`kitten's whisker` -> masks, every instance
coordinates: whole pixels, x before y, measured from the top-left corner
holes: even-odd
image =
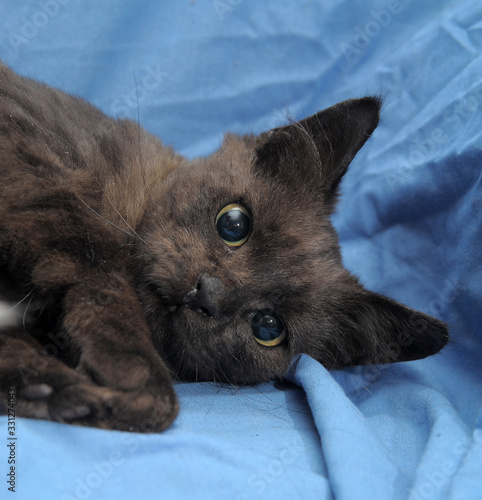
[[[33,299],[33,295],[32,295],[24,311],[22,322],[22,327],[23,325],[24,330],[26,330],[26,318],[28,309]]]
[[[133,75],[135,83],[136,93],[137,115],[137,122],[138,126],[137,130],[138,134],[138,158],[141,176],[144,186],[144,191],[146,194],[148,199],[152,204],[152,198],[146,182],[146,173],[143,167],[142,153],[141,142],[141,133],[140,116],[140,112],[138,92],[138,86],[136,76],[134,71]]]
[[[12,310],[19,306],[21,304],[33,293],[33,288],[27,295],[18,302],[10,307],[10,310]]]
[[[114,209],[121,219],[132,232],[132,235],[134,235],[138,238],[144,243],[147,244],[147,243],[131,226],[115,206],[109,197],[105,196],[105,197],[112,207]]]
[[[139,163],[142,172],[142,170],[141,137],[140,115],[139,99],[138,92],[138,86],[136,76],[134,71],[133,70],[133,75],[135,83],[136,93],[137,114],[138,134],[138,153]],[[145,177],[144,179],[144,185],[145,183]]]
[[[229,377],[228,377],[223,369],[220,365],[218,361],[216,364],[216,370],[222,375],[219,377],[223,384],[226,384],[231,387],[234,388],[236,387],[234,383],[230,381]]]
[[[307,137],[315,148],[316,150],[316,145],[311,134],[310,133],[300,122],[295,122],[291,124],[303,133],[303,134],[307,136]],[[330,148],[330,153],[332,156],[333,152],[333,147],[329,138],[324,129],[323,125],[320,123],[319,118],[317,118],[318,124],[319,122],[320,130],[322,131],[327,143],[329,144]]]
[[[138,236],[138,235],[130,233],[122,228],[118,226],[104,217],[87,204],[77,193],[76,195],[81,202],[90,210],[96,215],[107,223],[119,230],[132,237]]]
[[[178,368],[176,370],[176,378],[179,376],[180,370],[183,365],[182,363],[186,349],[184,348],[183,347],[181,354],[180,360],[178,364]],[[172,348],[170,352],[172,353],[173,349]]]

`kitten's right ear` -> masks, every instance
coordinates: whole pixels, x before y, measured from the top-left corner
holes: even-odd
[[[363,97],[365,98],[347,100],[319,112],[305,119],[283,127],[276,128],[260,136],[256,152],[258,164],[272,176],[280,176],[291,182],[296,177],[326,192],[334,192],[354,157],[378,125],[382,100],[377,97]]]

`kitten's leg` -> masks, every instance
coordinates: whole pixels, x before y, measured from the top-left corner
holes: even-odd
[[[168,370],[153,346],[143,312],[134,290],[127,279],[120,273],[105,273],[84,268],[71,277],[63,299],[63,313],[59,327],[69,338],[68,350],[75,353],[79,360],[75,370],[55,358],[53,344],[42,346],[26,332],[12,329],[0,331],[0,401],[6,396],[9,388],[15,386],[18,392],[18,415],[107,428],[148,432],[163,430],[172,422],[178,411],[177,401]],[[56,279],[54,268],[39,263],[34,274],[37,287],[47,290],[55,284],[42,278]],[[58,266],[61,261],[63,272],[67,267],[68,259],[52,261]]]
[[[112,408],[112,427],[119,429],[131,428],[143,431],[153,431],[165,429],[177,415],[178,407],[177,401],[168,370],[152,344],[150,333],[144,318],[144,314],[133,288],[127,279],[121,275],[112,273],[86,277],[78,284],[71,287],[65,297],[63,326],[72,340],[74,347],[80,350],[80,361],[77,369],[88,376],[97,384],[115,391],[117,396],[110,401]]]
[[[37,304],[60,311],[60,323],[54,327],[69,337],[70,349],[80,361],[74,370],[56,360],[50,361],[46,370],[40,370],[35,377],[35,388],[18,392],[20,415],[66,421],[65,410],[72,407],[73,414],[71,419],[77,423],[106,428],[152,432],[165,429],[174,419],[178,411],[178,405],[168,369],[153,346],[142,308],[124,270],[129,259],[128,246],[111,227],[95,218],[80,202],[73,203],[69,194],[55,193],[50,197],[46,196],[31,208],[19,208],[0,217],[0,253],[8,276],[14,276],[19,289],[31,290]],[[8,347],[9,354],[0,353],[0,385],[22,382],[15,364],[5,364],[13,348]],[[18,344],[13,341],[11,331],[1,331],[0,335],[20,351],[26,349],[25,366],[29,367],[36,357],[27,338]],[[6,340],[2,352],[8,349]]]
[[[89,415],[74,420],[84,424],[123,430],[156,431],[166,428],[174,419],[179,408],[168,370],[154,348],[141,306],[135,292],[128,279],[129,244],[125,235],[92,214],[70,189],[78,180],[35,179],[40,194],[33,201],[14,198],[1,200],[0,209],[0,263],[22,291],[31,290],[39,304],[60,310],[60,323],[55,327],[67,334],[72,349],[80,360],[75,371],[68,371],[68,366],[52,362],[52,370],[40,371],[35,384],[45,384],[52,388],[52,394],[28,403],[25,416],[45,415],[42,405],[46,402],[51,420],[62,420],[65,407],[88,406]],[[0,380],[8,380],[14,367],[10,366],[9,374],[2,368]],[[0,363],[3,367],[5,356],[0,352]],[[66,377],[70,385],[63,385],[62,377]],[[58,189],[51,186],[54,181],[61,185]],[[67,178],[71,173],[64,171]]]

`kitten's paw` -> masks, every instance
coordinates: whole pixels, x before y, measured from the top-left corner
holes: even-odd
[[[144,432],[160,432],[170,425],[178,413],[178,402],[168,371],[160,359],[147,352],[145,356],[135,356],[129,353],[117,353],[115,358],[111,358],[109,353],[101,352],[87,360],[83,357],[75,370],[54,357],[49,357],[35,341],[20,331],[8,336],[0,336],[0,414],[7,414],[10,395],[14,393],[16,416],[48,420],[100,428]]]
[[[27,384],[14,372],[0,374],[0,380],[9,381],[7,385],[2,384],[0,396],[0,414],[6,414],[8,394],[11,388],[15,388],[15,402],[16,416],[33,418],[100,428],[140,432],[159,432],[168,427],[177,415],[178,409],[177,399],[171,383],[155,385],[128,390],[121,390],[99,386],[87,377],[55,360],[50,360],[42,371],[31,377]]]
[[[0,415],[9,396],[9,401],[14,401],[16,416],[24,417],[59,421],[64,422],[87,416],[90,412],[88,406],[67,401],[62,396],[70,387],[81,387],[89,382],[85,378],[55,359],[44,360],[40,370],[33,369],[31,363],[25,364],[26,359],[24,355],[17,363],[9,362],[10,367],[4,366],[0,370]],[[78,406],[88,409],[83,411],[75,410]],[[76,397],[80,397],[81,391]]]
[[[94,406],[90,403],[92,414],[89,418],[95,421],[93,425],[107,428],[140,432],[153,432],[162,431],[170,425],[177,415],[178,411],[178,401],[167,369],[161,360],[146,351],[144,356],[117,353],[115,361],[103,353],[92,354],[88,359],[82,357],[76,370],[97,384],[87,389],[88,397],[94,401]]]
[[[173,421],[177,415],[179,409],[177,399],[171,384],[170,387],[165,387],[159,388],[155,393],[142,390],[125,392],[113,391],[103,400],[104,407],[102,409],[103,415],[98,424],[99,427],[109,428],[119,430],[138,432],[158,432],[167,428]]]
[[[28,400],[34,400],[43,399],[47,397],[51,394],[53,390],[51,386],[44,383],[36,383],[28,385],[21,390],[22,397]]]

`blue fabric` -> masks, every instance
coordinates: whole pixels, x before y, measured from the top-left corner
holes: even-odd
[[[441,354],[425,360],[388,366],[363,367],[329,373],[313,359],[303,355],[292,365],[285,387],[271,384],[235,389],[206,384],[176,384],[182,408],[178,419],[167,432],[156,435],[118,433],[23,419],[17,419],[17,499],[29,499],[218,498],[235,500],[288,498],[319,499],[482,499],[482,112],[482,8],[479,0],[283,1],[279,0],[135,1],[1,0],[0,9],[1,58],[14,69],[86,98],[110,114],[130,116],[189,157],[211,153],[219,144],[223,131],[256,132],[284,123],[286,113],[298,119],[346,98],[372,93],[386,94],[382,123],[355,160],[342,185],[342,199],[335,219],[346,265],[370,288],[449,322],[452,342]],[[0,498],[8,498],[6,452],[0,455]],[[7,421],[0,417],[0,445],[6,450]]]

